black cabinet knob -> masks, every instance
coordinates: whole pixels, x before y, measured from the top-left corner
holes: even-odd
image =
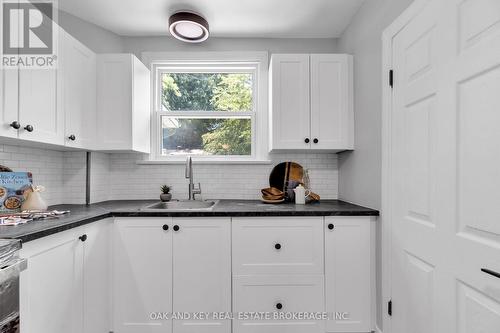
[[[317,138],[314,138],[313,143],[317,144],[319,141]]]
[[[307,137],[304,141],[306,141],[304,142],[308,144],[310,141],[309,137],[308,139]]]
[[[17,130],[18,129],[20,129],[21,125],[18,121],[14,121],[10,124],[10,128],[11,127]]]
[[[76,140],[76,136],[72,134],[73,135],[71,135],[67,138],[72,141],[75,141]]]
[[[284,307],[283,306],[282,303],[277,303],[276,306],[277,309],[280,310]]]
[[[333,230],[334,229],[334,225],[332,224],[328,224],[328,228],[329,230]]]
[[[32,132],[34,129],[32,125],[28,125],[24,127],[25,130],[29,132]]]
[[[84,234],[80,236],[79,239],[80,241],[85,242],[87,240],[87,236],[88,235]]]
[[[169,229],[169,226],[166,224],[162,226],[162,229],[166,231],[170,230]]]
[[[276,243],[275,245],[275,249],[278,250],[282,249],[281,248],[281,244],[280,243]]]
[[[179,231],[180,227],[178,225],[174,225],[173,229],[175,230],[173,231]]]

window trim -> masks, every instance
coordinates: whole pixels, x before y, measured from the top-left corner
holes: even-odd
[[[268,120],[268,52],[144,52],[142,55],[143,61],[151,70],[151,84],[153,88],[151,94],[151,152],[147,161],[155,163],[169,163],[183,161],[189,156],[205,163],[225,163],[242,163],[246,162],[251,163],[268,160],[268,139],[269,135]],[[196,112],[196,116],[211,115],[209,116],[233,117],[250,116],[252,123],[252,151],[250,156],[233,155],[229,156],[221,155],[202,156],[198,155],[163,156],[160,151],[161,147],[159,127],[161,116],[166,115],[167,111],[161,111],[161,102],[157,96],[161,92],[159,84],[159,73],[168,69],[180,72],[187,69],[195,69],[212,73],[217,66],[234,67],[234,71],[227,68],[228,72],[241,72],[241,68],[251,69],[254,76],[253,111],[247,112],[204,111],[168,111],[168,116],[191,116]]]

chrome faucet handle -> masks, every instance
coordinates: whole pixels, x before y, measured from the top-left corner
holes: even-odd
[[[194,199],[196,198],[194,196],[198,194],[199,195],[201,195],[202,194],[201,183],[198,183],[198,185],[193,184],[192,189],[193,200]]]

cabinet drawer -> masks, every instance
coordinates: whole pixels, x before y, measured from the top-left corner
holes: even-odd
[[[322,275],[308,276],[244,276],[233,278],[233,311],[237,316],[233,326],[235,333],[248,332],[296,333],[311,332],[324,332],[324,322],[320,320],[294,320],[285,316],[295,313],[322,313],[324,309],[324,279]],[[242,317],[247,313],[267,313],[272,319],[258,318],[251,319]],[[279,319],[275,319],[274,315],[281,315],[286,317]]]
[[[319,217],[302,217],[292,218],[241,218],[233,219],[233,275],[247,275],[302,274],[323,274],[323,218]]]

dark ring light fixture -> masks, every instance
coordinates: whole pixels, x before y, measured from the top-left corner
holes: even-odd
[[[207,21],[201,16],[191,12],[187,12],[178,12],[169,17],[169,29],[171,34],[176,38],[182,41],[192,43],[197,43],[205,41],[209,36],[209,26]]]

